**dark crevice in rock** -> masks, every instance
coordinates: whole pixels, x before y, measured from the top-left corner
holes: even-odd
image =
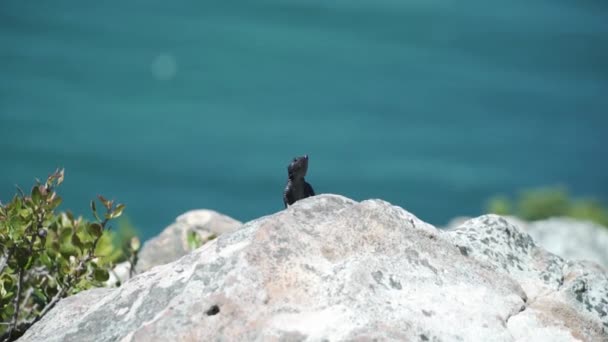
[[[430,317],[435,313],[432,311],[427,311],[423,309],[424,310],[421,310],[424,315],[428,317]]]
[[[207,314],[205,315],[212,316],[218,314],[220,311],[219,306],[217,305],[212,305],[205,313]]]
[[[468,256],[468,251],[467,247],[461,246],[457,246],[459,249],[460,253],[464,256]]]
[[[587,291],[587,285],[585,281],[584,280],[580,280],[575,283],[573,287],[573,291],[576,295],[575,299],[583,304],[584,300],[583,296]]]
[[[390,276],[389,279],[390,285],[393,289],[400,290],[402,289],[402,287],[401,283],[397,280],[394,279],[393,276]]]
[[[517,312],[511,313],[507,316],[504,322],[505,324],[505,328],[506,326],[508,330],[508,323],[511,318],[525,311],[526,310],[528,306],[532,304],[532,300],[529,300],[529,299],[526,293],[524,293],[522,297],[520,297],[523,303],[522,304]]]
[[[556,291],[559,292],[563,286],[565,281],[565,269],[568,265],[568,263],[564,261],[560,269],[561,273],[561,276],[558,282],[558,285]]]

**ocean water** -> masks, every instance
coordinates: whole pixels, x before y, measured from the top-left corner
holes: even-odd
[[[318,193],[337,193],[359,200],[378,197],[403,207],[424,220],[439,225],[458,215],[482,214],[485,199],[496,193],[514,194],[521,188],[564,183],[574,193],[608,199],[608,163],[606,155],[608,120],[608,1],[512,0],[507,2],[435,0],[371,0],[141,1],[30,1],[4,0],[0,6],[0,200],[7,201],[15,192],[15,183],[28,188],[35,177],[43,178],[57,167],[66,167],[66,180],[60,189],[65,209],[88,215],[88,201],[99,193],[127,204],[127,214],[146,238],[153,236],[185,210],[208,207],[245,221],[281,210],[287,163],[296,155],[310,154],[309,180]]]

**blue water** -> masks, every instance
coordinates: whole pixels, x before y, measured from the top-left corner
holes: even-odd
[[[318,193],[338,193],[356,199],[381,198],[408,209],[426,221],[440,225],[456,215],[476,215],[482,212],[485,199],[498,192],[513,194],[520,188],[556,184],[566,184],[573,193],[608,199],[608,160],[606,156],[608,117],[608,2],[601,0],[513,0],[504,2],[433,0],[321,1],[317,0],[195,1],[35,1],[4,0],[0,6],[0,200],[7,201],[14,192],[14,183],[28,188],[35,177],[42,178],[57,167],[66,167],[66,181],[60,190],[64,198],[63,208],[86,214],[89,200],[99,193],[127,204],[127,214],[148,239],[187,209],[212,208],[244,221],[281,210],[287,164],[294,155],[310,154],[309,180]]]

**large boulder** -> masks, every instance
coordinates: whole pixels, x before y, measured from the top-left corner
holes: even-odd
[[[117,264],[110,273],[110,277],[106,282],[106,286],[111,287],[117,286],[129,279],[132,274],[139,273],[146,271],[155,266],[165,264],[176,260],[192,251],[190,234],[194,234],[198,243],[203,244],[222,234],[234,231],[242,226],[241,222],[215,211],[206,209],[198,209],[189,211],[177,217],[174,223],[165,228],[160,234],[145,242],[138,256],[138,261],[135,267],[135,272],[131,272],[131,264],[127,261]]]
[[[21,338],[26,341],[303,341],[360,341],[383,340],[428,341],[608,341],[608,273],[594,263],[567,262],[537,246],[529,235],[499,216],[490,215],[472,219],[453,229],[441,231],[402,209],[380,200],[367,200],[359,203],[338,195],[319,195],[299,201],[285,210],[247,223],[239,230],[226,234],[172,263],[155,267],[131,279],[118,288],[87,291],[62,301]]]
[[[199,241],[203,242],[225,233],[232,232],[241,227],[242,223],[230,217],[212,210],[204,209],[189,211],[177,217],[174,223],[165,228],[159,235],[145,242],[139,254],[139,259],[135,269],[139,272],[146,271],[155,266],[165,264],[174,261],[183,256],[191,251],[188,240],[188,234],[193,233],[197,235]]]
[[[517,217],[511,216],[504,216],[506,220],[522,229],[526,232],[534,239],[535,243],[552,253],[558,255],[567,260],[586,260],[595,262],[608,269],[608,228],[599,225],[589,221],[567,217],[558,217],[535,221],[525,221]],[[460,226],[470,218],[466,217],[457,217],[448,222],[445,228],[450,229]]]

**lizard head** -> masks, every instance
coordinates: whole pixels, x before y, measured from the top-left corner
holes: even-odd
[[[306,174],[308,166],[308,154],[303,156],[295,157],[289,165],[288,168],[288,173],[289,179],[303,178]]]

